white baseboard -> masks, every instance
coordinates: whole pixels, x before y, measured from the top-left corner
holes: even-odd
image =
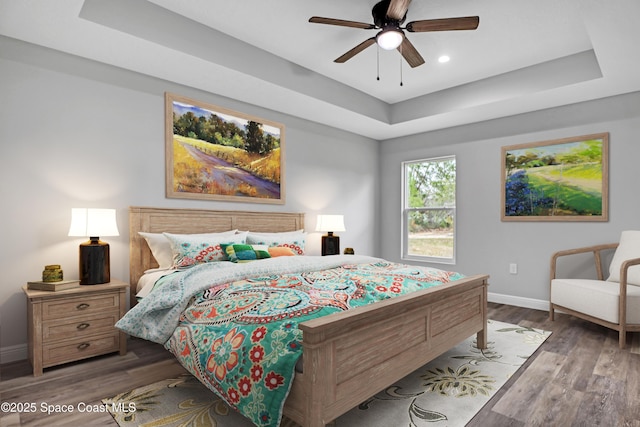
[[[20,344],[22,345],[17,345],[0,348],[0,363],[3,364],[17,361],[22,360],[26,360],[28,357],[28,344]]]
[[[490,302],[515,306],[545,311],[549,311],[549,301],[514,296],[502,294],[498,294],[489,292],[488,295],[488,301]]]

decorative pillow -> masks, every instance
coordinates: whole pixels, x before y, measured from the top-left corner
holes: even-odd
[[[620,269],[623,262],[629,259],[640,258],[640,231],[627,230],[622,232],[618,248],[617,248],[610,265],[610,275],[607,281],[620,282]],[[629,268],[627,276],[627,283],[640,286],[640,266],[633,266]]]
[[[288,256],[294,256],[296,255],[292,249],[288,247],[280,247],[274,246],[276,247],[269,247],[267,250],[271,257]]]
[[[230,261],[235,263],[242,262],[246,262],[261,259],[270,258],[271,256],[266,246],[262,245],[234,244],[222,244],[221,246],[223,251]]]
[[[269,247],[286,247],[291,249],[295,255],[304,255],[305,242],[306,238],[306,233],[302,230],[297,230],[299,231],[274,233],[257,233],[249,231],[247,237],[247,244],[258,244],[265,245]]]
[[[171,246],[171,243],[163,233],[158,233],[138,232],[146,241],[151,251],[153,256],[159,264],[159,269],[168,269],[172,267],[173,263],[173,254]],[[223,236],[236,234],[237,230],[229,230],[229,231],[217,233],[208,233],[204,235],[218,235]],[[198,234],[191,234],[187,236],[198,236]]]
[[[173,255],[173,268],[187,268],[199,264],[210,262],[223,261],[227,259],[221,247],[222,244],[246,244],[247,232],[236,234],[221,234],[215,233],[195,235],[179,235],[167,233],[163,233],[166,238],[170,241]]]

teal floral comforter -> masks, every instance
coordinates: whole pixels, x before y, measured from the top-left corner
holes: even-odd
[[[440,270],[394,263],[378,259],[358,256],[337,256],[333,257],[284,257],[253,262],[248,264],[214,263],[202,265],[169,277],[159,289],[155,290],[116,325],[131,334],[163,343],[194,376],[258,426],[276,426],[280,423],[283,405],[292,384],[296,363],[302,352],[302,333],[297,327],[299,323],[318,317],[371,303],[459,279],[463,275]],[[168,301],[176,298],[180,310],[177,316]]]

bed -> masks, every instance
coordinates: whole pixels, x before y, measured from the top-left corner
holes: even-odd
[[[302,370],[296,373],[283,409],[285,416],[305,427],[317,427],[324,426],[378,392],[402,378],[475,333],[479,348],[486,348],[488,275],[475,275],[373,304],[300,323],[298,327],[302,332]],[[139,232],[162,233],[190,233],[219,232],[232,229],[249,230],[257,232],[283,232],[304,229],[304,213],[234,211],[130,207],[130,281],[132,285],[131,304],[135,304],[135,285],[146,270],[158,266],[145,240],[140,236]]]

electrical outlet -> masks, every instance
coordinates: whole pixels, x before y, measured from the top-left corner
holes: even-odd
[[[517,264],[515,263],[511,263],[509,266],[509,270],[510,274],[517,274]]]

